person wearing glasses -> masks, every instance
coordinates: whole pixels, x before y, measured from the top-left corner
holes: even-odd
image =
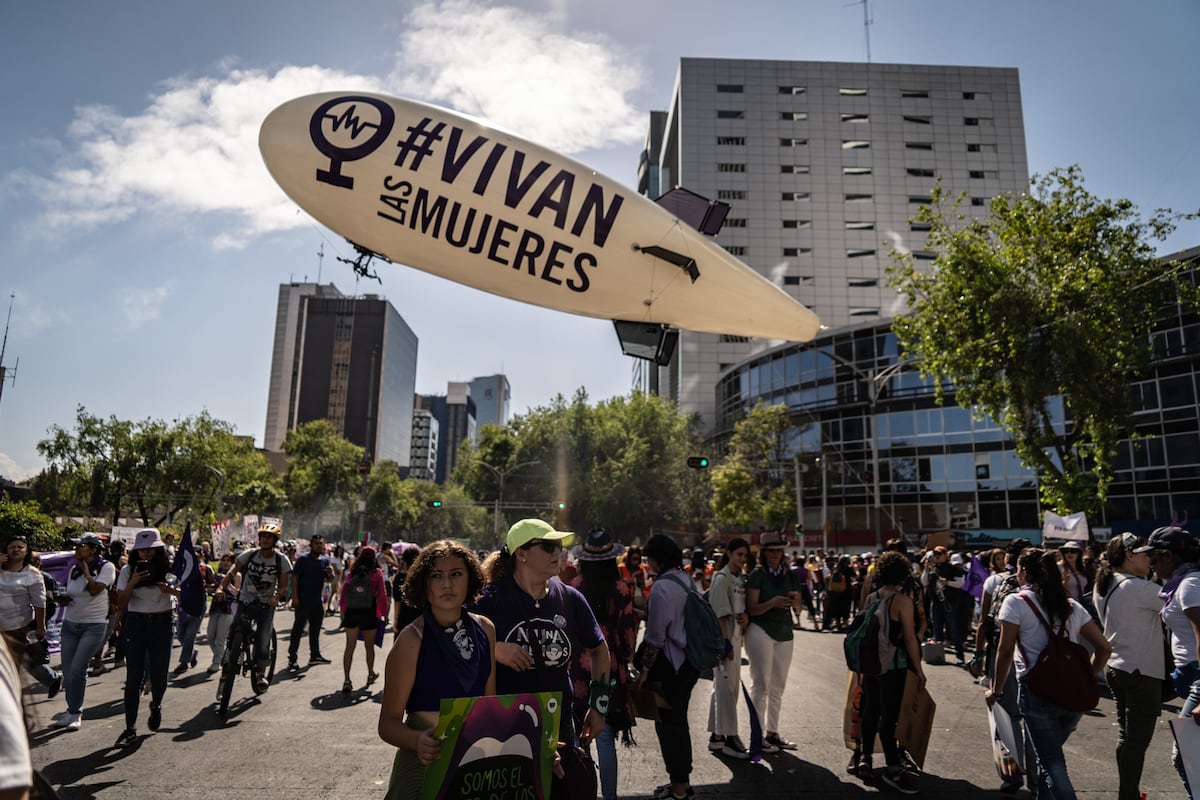
[[[487,583],[472,610],[489,618],[496,627],[496,689],[498,694],[549,691],[561,691],[564,705],[558,741],[571,745],[576,741],[588,741],[603,731],[610,690],[610,655],[603,634],[583,593],[557,579],[564,546],[572,543],[575,534],[555,530],[550,524],[538,519],[522,519],[508,530],[502,550],[489,556],[483,567]],[[591,672],[586,715],[575,714],[573,687],[568,669],[573,655],[581,648],[589,654]],[[574,731],[573,718],[584,716],[583,730]]]

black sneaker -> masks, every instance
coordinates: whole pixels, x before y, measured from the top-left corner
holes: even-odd
[[[785,739],[777,734],[771,734],[764,737],[764,752],[766,752],[766,746],[769,745],[780,750],[797,750],[797,744]]]
[[[861,765],[862,756],[861,751],[857,749],[853,751],[846,769],[848,774],[857,776]]]
[[[119,737],[116,741],[115,747],[123,748],[132,744],[137,738],[137,733],[135,729],[131,728],[127,728]]]
[[[910,774],[902,770],[894,773],[885,768],[876,776],[881,784],[901,793],[907,795],[916,795],[919,791],[914,778]]]
[[[318,653],[310,657],[309,664],[329,664],[333,662],[331,660]]]
[[[287,668],[288,672],[298,672],[299,670],[298,660],[294,657],[290,657],[288,661]]]
[[[873,764],[873,759],[871,755],[861,755],[859,761],[856,776],[867,785],[875,785],[877,779]]]
[[[736,759],[743,760],[750,758],[750,754],[737,735],[725,737],[723,746],[720,752],[724,756]]]
[[[671,790],[671,784],[667,783],[656,788],[652,796],[652,800],[670,800],[674,798],[693,800],[695,796],[693,787],[689,785],[684,796],[682,797],[673,794]]]
[[[708,743],[708,749],[713,752],[718,752],[725,746],[725,737],[712,733]]]
[[[260,695],[268,691],[270,684],[264,676],[257,672],[254,672],[252,681],[254,692]]]
[[[162,718],[161,706],[151,703],[149,706],[149,716],[147,725],[150,731],[155,732],[159,730]]]

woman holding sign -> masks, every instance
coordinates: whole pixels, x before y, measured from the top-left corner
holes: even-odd
[[[410,569],[403,589],[406,602],[422,610],[422,616],[403,629],[388,656],[378,729],[381,739],[397,747],[386,800],[418,800],[426,767],[435,760],[441,749],[441,740],[433,736],[442,699],[495,694],[495,628],[487,618],[467,612],[464,605],[478,595],[484,580],[475,554],[456,542],[445,540],[425,546]]]

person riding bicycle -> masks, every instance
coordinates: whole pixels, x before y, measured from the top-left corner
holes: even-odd
[[[241,571],[244,577],[238,597],[239,604],[235,624],[242,619],[252,620],[256,627],[254,651],[253,689],[260,695],[268,690],[269,684],[265,676],[269,666],[274,613],[277,606],[287,599],[288,577],[292,567],[288,558],[275,550],[281,534],[280,526],[270,523],[263,523],[258,530],[259,549],[247,549],[237,556],[234,564],[223,578],[213,599],[221,599],[234,575]]]

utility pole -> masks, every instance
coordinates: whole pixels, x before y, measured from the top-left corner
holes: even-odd
[[[10,294],[10,304],[2,343],[0,343],[0,399],[2,396],[5,382],[11,380],[15,386],[15,378],[17,370],[16,364],[10,369],[4,365],[4,358],[11,319],[12,308],[15,297],[15,292]],[[19,358],[16,363],[19,365]]]

